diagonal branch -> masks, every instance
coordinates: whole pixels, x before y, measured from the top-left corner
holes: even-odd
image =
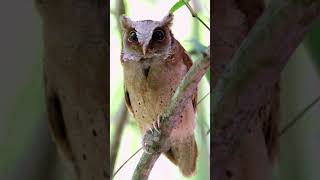
[[[210,31],[210,27],[203,21],[193,9],[188,2],[189,1],[183,0],[184,3],[190,12],[192,16],[193,17],[197,19]]]
[[[196,90],[198,84],[208,68],[209,68],[209,59],[210,55],[208,51],[204,58],[200,59],[194,63],[178,87],[169,105],[160,116],[161,128],[160,126],[161,134],[159,143],[155,144],[156,147],[158,147],[158,152],[150,154],[144,152],[135,170],[134,174],[132,178],[134,180],[145,180],[147,179],[154,164],[159,157],[161,153],[167,151],[169,147],[167,145],[167,139],[174,126],[175,122],[178,118],[182,112],[187,102],[191,99],[192,95]]]
[[[118,117],[115,122],[116,122],[116,127],[114,136],[114,140],[111,146],[111,152],[110,156],[111,158],[110,169],[111,171],[109,172],[113,173],[116,160],[118,154],[118,150],[120,145],[120,142],[125,125],[127,123],[128,119],[128,114],[126,106],[124,100],[122,100],[119,112]],[[120,15],[125,14],[126,10],[124,2],[124,0],[117,0],[116,2],[116,6],[115,15],[117,19],[118,24],[117,25],[117,29],[119,30],[119,34],[121,37],[121,31],[120,22],[119,17],[120,19]]]
[[[285,134],[283,133],[285,133],[297,123],[299,119],[300,120],[314,105],[315,105],[319,102],[320,98],[320,96],[319,96],[307,106],[300,112],[290,121],[282,128],[278,134],[278,136],[281,136]]]

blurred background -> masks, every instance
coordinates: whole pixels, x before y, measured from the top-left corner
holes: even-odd
[[[52,141],[50,136],[45,112],[44,99],[44,94],[42,70],[42,39],[41,20],[34,6],[33,1],[6,1],[1,3],[0,8],[0,19],[1,25],[0,32],[0,83],[1,81],[0,99],[0,180],[41,180],[46,179],[50,180],[61,179],[65,179],[62,162],[57,157],[56,148]]]
[[[119,135],[115,133],[115,128],[119,121],[123,121],[123,118],[128,118],[124,125],[124,130],[119,147],[115,165],[115,171],[136,151],[141,147],[142,138],[139,130],[131,114],[125,116],[122,114],[127,112],[123,111],[124,105],[123,76],[122,67],[120,62],[121,40],[121,35],[119,27],[119,15],[125,14],[133,20],[144,20],[148,19],[155,20],[161,20],[164,16],[168,14],[171,8],[178,1],[170,0],[166,1],[160,0],[111,0],[110,23],[110,88],[110,101],[111,123],[110,141],[112,145]],[[209,170],[209,144],[210,136],[206,134],[210,127],[210,97],[206,96],[206,98],[199,103],[198,107],[195,132],[199,153],[197,164],[197,175],[191,178],[184,178],[180,173],[178,168],[174,165],[163,155],[161,155],[152,170],[149,178],[154,180],[157,179],[168,179],[172,180],[189,179],[209,179],[210,175]],[[174,12],[174,20],[171,28],[174,36],[191,55],[193,60],[197,60],[201,57],[201,53],[210,43],[210,31],[196,19],[192,17],[185,5]],[[191,0],[190,4],[204,22],[209,26],[210,24],[210,1],[206,0]],[[130,179],[139,160],[142,154],[141,150],[137,155],[132,158],[118,173],[113,179],[120,180]],[[202,98],[209,93],[209,82],[207,78],[203,78],[199,87],[198,102]],[[111,153],[115,149],[110,147]]]
[[[320,22],[318,21],[307,35],[305,39],[296,50],[289,62],[286,66],[282,74],[281,89],[281,128],[290,121],[307,106],[318,97],[320,96]],[[320,118],[320,103],[318,103],[309,111],[291,128],[283,135],[280,138],[280,154],[278,160],[279,164],[275,171],[276,179],[283,180],[320,180],[320,173],[319,169],[320,165]]]
[[[60,180],[69,179],[64,171],[64,167],[57,157],[56,149],[49,135],[43,96],[42,67],[42,41],[41,22],[32,1],[5,1],[0,4],[0,22],[2,22],[0,30],[0,80],[1,84],[0,97],[0,180]],[[306,38],[296,51],[282,73],[281,120],[281,125],[285,125],[289,121],[320,94],[320,23],[317,23],[308,34]],[[320,105],[316,104],[309,112],[281,137],[279,163],[275,170],[275,180],[320,180],[320,139]],[[119,109],[122,103],[122,70],[119,59],[120,45],[120,36],[117,25],[116,6],[117,0],[111,0],[111,25],[111,57],[110,61],[111,69],[110,79],[111,87],[110,91],[111,105],[111,143],[113,140],[114,127],[121,114]],[[209,44],[209,35],[206,29],[194,19],[190,15],[187,9],[183,7],[176,11],[173,27],[173,32],[175,36],[189,52],[195,47],[201,49],[201,44],[205,46]],[[144,0],[128,1],[126,3],[126,13],[133,19],[161,19],[176,1]],[[195,179],[207,179],[209,164],[208,160],[209,150],[208,144],[209,140],[202,137],[202,129],[206,130],[210,125],[208,119],[209,102],[207,98],[199,104],[196,130],[198,143],[201,147],[198,165],[198,174]],[[139,132],[133,120],[129,118],[124,131],[115,168],[116,169],[136,151],[141,145]],[[169,179],[182,179],[178,171],[168,160],[162,158],[156,163],[150,179],[154,179],[158,175],[164,175]],[[202,0],[197,1],[191,0],[191,5],[199,12],[199,16],[209,25],[209,2]],[[137,154],[117,175],[115,179],[129,179],[141,154]],[[203,78],[199,98],[203,97],[208,91],[207,79]],[[193,39],[197,39],[192,44],[188,41]],[[148,12],[142,16],[141,12]],[[195,54],[192,59],[197,59]]]

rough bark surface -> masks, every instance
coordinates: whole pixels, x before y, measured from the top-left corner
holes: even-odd
[[[107,1],[73,0],[35,0],[36,6],[42,18],[44,46],[44,51],[43,66],[47,109],[51,132],[60,152],[70,161],[75,174],[76,179],[87,180],[95,180],[110,179],[109,165],[109,138],[107,130],[109,126],[108,120],[109,116],[108,83],[107,75],[109,74],[108,63],[108,33]]]
[[[236,51],[239,47],[242,42],[247,36],[250,30],[255,23],[258,18],[263,12],[264,8],[264,4],[263,0],[223,0],[225,1],[217,0],[213,0],[213,30],[212,45],[213,51],[212,56],[213,60],[211,64],[211,72],[212,74],[211,87],[215,86],[218,80],[223,73]]]
[[[229,36],[220,37],[222,44],[216,44],[217,49],[214,49],[214,53],[218,53],[218,57],[226,59],[233,57],[230,63],[225,60],[221,61],[221,66],[214,67],[214,63],[212,69],[220,68],[216,77],[216,81],[212,84],[216,85],[212,98],[211,106],[212,110],[211,119],[213,127],[211,146],[212,151],[211,172],[213,179],[223,180],[227,179],[240,180],[271,179],[271,168],[276,145],[277,128],[274,122],[278,120],[279,108],[279,94],[278,83],[281,71],[290,56],[302,39],[312,23],[320,15],[320,2],[313,0],[273,0],[259,19],[239,48],[233,47],[233,41],[238,42],[236,38],[226,44],[223,40],[233,37],[238,33],[234,30]],[[236,6],[237,3],[242,1],[228,1],[224,3],[218,0],[217,2],[229,7],[229,13],[233,9],[237,9],[240,5]],[[215,54],[212,62],[220,61]],[[222,34],[228,32],[228,26],[226,26],[226,31],[220,30]],[[238,18],[245,17],[244,14],[238,13]],[[214,4],[214,8],[222,7],[215,4]],[[226,61],[228,67],[222,66]],[[240,28],[241,32],[245,32],[244,28]],[[247,24],[248,20],[241,23]],[[218,24],[213,26],[220,28]],[[239,9],[234,11],[239,13]],[[235,20],[231,22],[239,22]]]
[[[230,63],[236,51],[251,29],[263,12],[264,8],[264,4],[263,0],[231,0],[221,1],[218,0],[214,1],[213,18],[214,22],[213,37],[213,52],[212,71],[213,75],[211,83],[213,89],[216,85],[218,80],[222,75],[227,67]],[[229,164],[230,168],[226,173],[226,176],[235,179],[264,179],[259,176],[261,176],[268,179],[268,162],[267,151],[271,152],[268,154],[273,154],[276,143],[275,139],[272,139],[277,131],[272,132],[273,129],[277,130],[277,127],[279,112],[273,110],[278,110],[279,106],[279,92],[278,88],[271,89],[266,95],[274,101],[272,102],[265,100],[261,109],[261,114],[259,117],[258,124],[251,124],[250,127],[252,133],[244,137],[241,146],[238,150],[234,160]],[[242,119],[253,118],[248,114],[244,114]],[[265,132],[261,124],[264,124],[268,132]],[[267,142],[269,143],[268,149],[266,146]],[[218,130],[214,126],[214,131]]]

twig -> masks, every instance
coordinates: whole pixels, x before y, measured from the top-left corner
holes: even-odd
[[[124,0],[116,0],[116,4],[115,15],[117,23],[117,25],[121,36],[121,31],[122,31],[120,27],[121,27],[120,22],[120,16],[126,13],[126,8],[124,2]]]
[[[197,102],[197,105],[201,103],[210,93],[210,90],[208,93]]]
[[[111,146],[111,163],[110,165],[111,175],[113,172],[117,156],[121,138],[124,127],[124,126],[127,122],[128,117],[128,114],[124,100],[122,100],[119,113],[119,118],[117,118],[116,125],[115,133],[113,137],[115,138],[112,145]],[[117,22],[117,27],[121,37],[121,32],[120,21],[119,16],[125,13],[125,8],[124,1],[122,0],[116,0],[116,5],[115,14]]]
[[[279,133],[278,136],[281,136],[289,129],[308,111],[320,100],[320,96],[316,98],[313,102],[303,109],[303,111],[302,111],[298,114],[297,114],[295,118],[292,119],[294,120],[292,120],[286,125],[285,126]],[[209,91],[197,104],[201,103],[201,101],[205,99],[210,93]],[[210,132],[210,128],[209,128],[206,134],[208,135]]]
[[[135,180],[147,180],[150,173],[154,164],[159,157],[161,153],[159,153],[149,154],[144,152],[134,172],[132,179]]]
[[[210,27],[207,25],[205,23],[197,14],[186,0],[183,0],[184,3],[189,10],[192,16],[193,17],[197,19],[210,31]]]
[[[210,93],[210,90],[205,96],[201,98],[197,104],[197,105],[201,103]],[[210,132],[210,127],[206,134],[207,136]]]
[[[137,153],[143,149],[143,147],[140,147],[137,151],[128,158],[116,171],[113,175],[114,178],[115,176],[122,168],[126,163],[134,157]]]
[[[115,132],[113,136],[114,139],[112,144],[111,147],[111,156],[110,154],[111,160],[111,165],[110,163],[111,172],[113,172],[119,148],[123,131],[128,118],[128,112],[126,108],[126,106],[123,100],[122,100],[119,112],[118,113],[118,117],[116,121],[114,122],[116,123]]]
[[[287,124],[278,132],[278,136],[280,137],[281,136],[285,133],[294,125],[295,125],[296,122],[298,122],[298,120],[302,118],[313,106],[317,104],[318,101],[319,103],[320,97],[319,95],[315,100],[314,100],[299,113]],[[210,128],[207,132],[208,135],[210,132]]]
[[[167,138],[172,130],[174,126],[175,122],[178,118],[177,118],[182,112],[185,106],[192,96],[196,89],[198,84],[208,68],[209,68],[209,60],[210,54],[207,52],[207,56],[195,62],[190,69],[178,87],[169,104],[161,115],[159,120],[161,121],[160,126],[161,133],[159,142],[154,145],[158,147],[158,153],[149,154],[144,152],[136,168],[132,180],[144,180],[148,179],[149,174],[154,164],[162,152],[167,151],[169,147],[166,146],[167,142]]]
[[[302,118],[305,114],[306,113],[320,100],[320,96],[319,96],[299,113],[286,125],[285,126],[278,134],[278,136],[281,136],[295,124],[298,120]]]

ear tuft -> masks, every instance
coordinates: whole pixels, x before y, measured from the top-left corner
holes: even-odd
[[[125,29],[132,28],[132,20],[128,17],[124,15],[121,15],[120,18],[120,24],[122,29]]]
[[[173,15],[174,14],[170,13],[164,17],[161,21],[161,26],[169,26],[169,28],[172,24],[173,19]]]

